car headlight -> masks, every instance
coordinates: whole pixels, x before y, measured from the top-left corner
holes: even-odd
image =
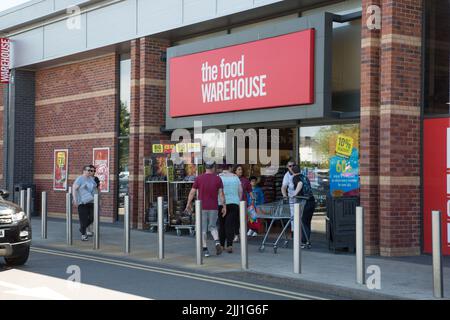
[[[22,211],[18,212],[12,214],[12,219],[14,223],[20,222],[21,221],[25,219],[26,218],[26,214]]]

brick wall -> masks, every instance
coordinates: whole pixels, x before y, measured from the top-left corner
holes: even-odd
[[[361,123],[360,127],[361,149],[360,167],[361,173],[361,204],[365,210],[365,223],[366,251],[370,254],[379,254],[379,201],[381,200],[379,196],[379,153],[380,97],[380,52],[381,30],[367,28],[365,18],[362,18],[362,24],[361,75]],[[363,0],[363,8],[373,5],[381,6],[381,0],[376,1],[370,0]]]
[[[118,87],[119,83],[118,64],[118,57],[115,53],[93,59],[65,65],[40,70],[36,71],[36,102],[35,155],[34,176],[38,194],[38,206],[40,202],[40,194],[43,190],[48,192],[48,208],[49,214],[63,214],[65,210],[65,193],[53,191],[52,179],[53,173],[54,149],[69,149],[69,186],[72,185],[77,176],[81,175],[82,167],[93,162],[93,148],[104,147],[109,147],[111,151],[110,160],[110,192],[101,195],[101,214],[105,221],[113,221],[117,210],[116,181],[116,168],[118,127],[117,123],[118,111]]]
[[[385,0],[381,1],[363,1],[363,13],[369,5],[379,5],[382,9],[382,22],[381,31],[367,29],[366,19],[363,19],[362,46],[362,82],[361,137],[362,144],[361,167],[361,199],[367,214],[366,228],[368,252],[389,256],[412,255],[420,254],[420,226],[421,222],[420,203],[420,134],[422,38],[422,0]]]
[[[151,142],[155,140],[166,139],[169,138],[162,134],[160,129],[165,123],[166,87],[166,63],[162,58],[164,53],[169,45],[169,41],[146,37],[132,41],[131,49],[132,76],[130,134],[130,202],[133,227],[142,229],[146,227],[145,223],[144,200],[144,182],[143,159],[150,156],[151,146]]]

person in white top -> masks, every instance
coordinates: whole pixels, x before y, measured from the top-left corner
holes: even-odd
[[[282,191],[283,198],[287,198],[291,196],[295,191],[294,189],[293,178],[294,177],[293,168],[295,166],[295,162],[293,161],[289,161],[287,165],[288,171],[285,175],[283,179],[281,191]]]

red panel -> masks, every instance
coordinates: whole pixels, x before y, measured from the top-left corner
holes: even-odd
[[[234,46],[173,58],[170,61],[170,116],[175,117],[208,114],[286,106],[310,104],[314,103],[314,28],[281,36]]]
[[[439,209],[442,213],[442,240],[443,254],[450,255],[450,241],[448,231],[450,224],[450,213],[447,203],[450,199],[450,194],[447,194],[447,174],[450,174],[450,159],[447,159],[450,145],[450,118],[445,118],[441,119],[430,119],[424,121],[424,194],[424,236],[425,252],[431,253],[432,249],[431,236],[431,212]]]

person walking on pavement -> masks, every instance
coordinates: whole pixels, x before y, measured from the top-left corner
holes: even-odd
[[[73,185],[73,204],[78,207],[79,218],[80,222],[81,241],[88,241],[88,237],[93,235],[87,233],[87,228],[93,223],[94,205],[94,195],[96,191],[96,184],[92,174],[95,171],[88,165],[83,168],[83,174],[76,179]]]
[[[227,247],[226,249],[228,253],[233,253],[233,242],[235,235],[235,221],[239,219],[239,208],[240,198],[241,200],[243,191],[241,182],[237,175],[232,172],[232,165],[227,164],[224,168],[223,172],[219,175],[222,181],[224,189],[225,201],[220,200],[219,213],[219,234],[221,246],[225,248],[225,240]],[[221,212],[225,207],[226,209],[225,213]]]
[[[209,257],[210,255],[207,245],[207,232],[210,232],[215,242],[216,252],[217,256],[221,254],[223,250],[219,240],[219,234],[217,228],[217,222],[218,218],[217,214],[218,208],[218,197],[223,203],[225,200],[225,196],[223,190],[223,184],[221,179],[215,174],[215,164],[206,164],[205,166],[206,172],[196,178],[189,195],[187,205],[185,210],[192,213],[192,203],[198,191],[198,200],[202,200],[202,231],[203,253],[205,257]],[[226,208],[224,208],[222,213],[226,214]]]
[[[300,196],[308,198],[304,207],[301,215],[302,231],[302,242],[301,247],[310,249],[311,247],[310,236],[311,238],[311,222],[314,214],[316,202],[312,190],[310,182],[307,176],[303,175],[300,170],[299,166],[293,166],[293,184],[294,192],[290,195],[294,203],[298,203],[297,196]],[[293,222],[291,225],[293,231]]]
[[[243,190],[241,200],[242,201],[248,202],[248,197],[250,197],[251,201],[254,201],[255,197],[254,196],[252,187],[250,181],[245,177],[244,173],[244,169],[242,165],[238,165],[234,168],[233,172],[237,175],[241,182],[242,188]],[[239,241],[239,237],[240,223],[239,219],[236,219],[235,224],[235,230],[234,228],[235,235],[234,242],[238,242]]]

